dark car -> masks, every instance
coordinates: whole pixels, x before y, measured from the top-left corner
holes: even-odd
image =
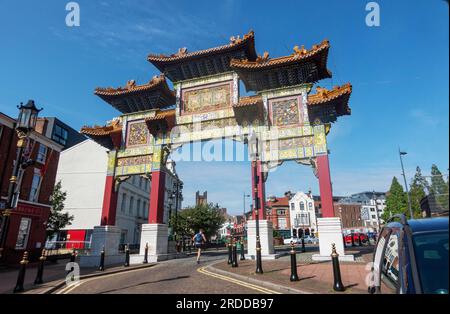
[[[383,228],[380,233],[375,250],[371,276],[369,284],[369,293],[426,294],[448,294],[449,280],[449,218],[445,217],[411,220],[407,220],[403,214],[393,217]]]

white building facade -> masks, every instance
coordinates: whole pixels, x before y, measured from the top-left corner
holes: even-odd
[[[313,197],[310,193],[298,192],[293,196],[289,200],[290,219],[291,229],[293,237],[300,237],[303,235],[315,235],[317,232],[317,222]]]
[[[62,152],[61,152],[56,180],[61,180],[63,191],[67,192],[65,204],[65,210],[74,217],[73,221],[61,234],[58,240],[73,242],[90,242],[94,226],[100,225],[108,158],[108,150],[92,140],[88,139]],[[125,244],[140,244],[141,225],[147,223],[149,212],[151,182],[146,176],[132,176],[119,185],[116,215],[116,226],[121,229],[121,236],[120,243]],[[174,182],[179,182],[178,177],[175,172],[175,166],[171,164],[166,180],[165,223],[168,219],[170,198],[173,191]],[[181,209],[181,198],[179,197],[179,205]]]

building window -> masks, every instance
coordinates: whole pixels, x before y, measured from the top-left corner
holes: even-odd
[[[291,210],[294,210],[295,208],[295,204],[293,203],[289,204],[291,205]]]
[[[309,202],[308,204],[309,210],[312,210],[313,205],[312,202]]]
[[[29,233],[31,225],[31,219],[29,218],[21,218],[18,235],[15,248],[18,249],[26,249],[29,236]]]
[[[45,164],[48,148],[44,145],[43,144],[39,144],[39,147],[36,159],[36,161],[42,164]]]
[[[52,139],[64,146],[66,145],[68,137],[68,131],[60,126],[59,125],[55,125],[55,127],[53,133]]]
[[[129,212],[131,214],[133,213],[134,199],[134,197],[130,197]]]
[[[142,205],[142,210],[144,218],[147,218],[148,215],[146,214],[148,213],[147,208],[147,203],[144,201]]]
[[[29,201],[33,202],[37,202],[38,200],[40,187],[42,178],[40,172],[40,170],[35,168],[34,171],[31,188],[30,190]]]
[[[286,215],[286,211],[284,210],[279,210],[278,209],[277,214],[281,216]]]
[[[305,206],[304,202],[300,202],[300,210],[305,210]]]
[[[278,218],[278,228],[282,230],[286,230],[287,228],[287,222],[286,218]]]
[[[121,212],[125,212],[126,201],[127,197],[126,193],[123,193],[121,203]]]
[[[137,207],[136,205],[137,211],[137,215],[138,217],[142,217],[141,212],[141,201],[139,198],[137,201]]]

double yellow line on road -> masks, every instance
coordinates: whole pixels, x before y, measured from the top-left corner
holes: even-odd
[[[220,279],[226,281],[242,286],[248,288],[261,292],[265,294],[280,294],[282,293],[272,290],[246,282],[233,278],[222,275],[208,271],[208,270],[205,269],[209,266],[205,266],[198,269],[197,270],[197,271],[205,275]]]
[[[110,277],[119,275],[124,274],[129,274],[135,272],[145,270],[147,270],[151,267],[142,267],[142,268],[135,269],[133,270],[129,270],[125,272],[121,272],[103,275],[96,277],[89,278],[83,279],[79,279],[81,280],[75,283],[71,284],[70,284],[65,287],[57,292],[55,293],[58,294],[67,294],[83,284],[94,280],[100,279],[104,279]],[[156,266],[152,266],[151,268],[155,267]]]

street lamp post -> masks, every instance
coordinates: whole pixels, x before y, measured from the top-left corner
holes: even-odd
[[[1,223],[0,244],[0,258],[4,257],[4,252],[9,226],[9,217],[11,213],[17,206],[20,189],[19,179],[21,171],[25,170],[29,166],[33,164],[33,160],[24,160],[23,154],[29,134],[35,127],[38,115],[42,109],[37,109],[33,100],[29,100],[26,105],[21,104],[21,105],[17,107],[20,111],[15,127],[18,139],[17,144],[17,152],[15,160],[8,190],[8,194],[6,208],[3,212],[3,215]]]
[[[253,168],[254,170],[253,177],[255,187],[253,192],[254,194],[254,206],[253,208],[255,216],[256,222],[255,220],[256,228],[256,271],[254,271],[258,274],[262,274],[263,272],[262,268],[261,247],[259,229],[259,216],[260,204],[258,196],[258,191],[257,187],[259,183],[259,180],[263,180],[258,175],[258,169],[259,149],[259,145],[258,138],[254,132],[250,139],[249,146],[251,157],[251,162],[255,164]]]
[[[245,227],[246,221],[246,210],[245,212],[246,206],[246,198],[250,197],[250,195],[249,195],[244,192],[243,195],[243,214],[244,230],[243,231],[244,235],[244,239],[247,235],[247,231]]]
[[[407,182],[403,163],[402,156],[407,154],[406,152],[402,151],[399,148],[399,155],[401,163],[402,170],[402,174],[404,179],[405,189],[407,194],[408,206],[408,207],[410,214],[411,219],[414,219],[411,203]]]

